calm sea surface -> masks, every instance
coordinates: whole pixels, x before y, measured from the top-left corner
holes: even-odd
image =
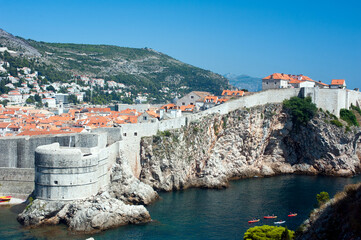
[[[160,194],[161,199],[147,208],[154,222],[143,225],[129,225],[90,236],[84,235],[75,235],[67,232],[65,226],[45,227],[37,229],[24,229],[16,222],[16,214],[20,211],[19,207],[0,207],[0,233],[1,239],[85,239],[92,236],[96,239],[136,239],[242,239],[245,231],[251,226],[267,224],[273,225],[274,220],[262,220],[256,224],[251,225],[246,222],[254,217],[262,217],[268,214],[274,214],[278,216],[278,220],[286,220],[287,227],[294,230],[306,219],[316,203],[315,195],[322,191],[327,191],[332,196],[346,185],[352,183],[361,182],[361,176],[350,178],[340,178],[305,176],[288,175],[269,178],[256,178],[234,181],[228,189],[222,190],[192,189],[181,191]],[[297,217],[288,219],[287,215],[290,211],[299,213]]]

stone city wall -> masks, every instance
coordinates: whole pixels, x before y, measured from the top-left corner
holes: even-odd
[[[0,196],[6,196],[10,195],[14,197],[19,198],[25,199],[33,191],[34,187],[34,168],[0,168]]]
[[[206,115],[215,113],[224,114],[239,108],[248,108],[269,103],[280,103],[284,100],[295,96],[312,97],[314,103],[319,107],[329,111],[338,116],[340,108],[349,108],[351,103],[360,107],[361,93],[354,91],[341,89],[297,88],[291,88],[289,89],[273,89],[260,92],[233,100],[201,112],[194,114],[187,114],[182,117],[174,119],[159,121],[152,123],[124,124],[117,128],[102,128],[96,129],[89,133],[44,136],[24,137],[0,138],[0,150],[2,154],[0,161],[0,173],[1,167],[5,169],[10,168],[14,170],[18,168],[30,169],[34,167],[34,154],[35,150],[38,146],[51,144],[57,142],[59,146],[68,147],[75,147],[79,149],[68,149],[65,151],[76,151],[76,157],[79,159],[91,159],[96,158],[96,171],[93,165],[80,168],[87,172],[78,173],[82,176],[76,185],[70,176],[72,174],[79,174],[71,167],[64,170],[61,174],[50,168],[47,169],[39,167],[40,173],[48,174],[63,178],[60,176],[68,176],[69,180],[61,190],[53,181],[61,181],[48,177],[42,177],[39,181],[39,186],[46,185],[49,190],[42,192],[38,190],[37,194],[45,199],[50,195],[51,197],[68,199],[72,190],[76,197],[85,194],[75,195],[84,191],[93,194],[108,183],[109,179],[109,170],[119,155],[119,151],[123,152],[129,163],[135,176],[138,178],[141,170],[140,159],[140,143],[141,137],[156,135],[158,131],[162,131],[180,128],[188,124],[193,121],[197,121]],[[28,184],[31,180],[32,173],[29,172],[27,180],[22,182]],[[12,178],[7,175],[1,181],[6,181]],[[8,191],[4,188],[0,188],[0,194]],[[92,180],[92,183],[88,182],[80,182],[85,179]],[[21,178],[13,181],[16,182],[22,183]],[[82,190],[75,190],[75,186],[79,186]],[[20,192],[23,187],[18,187],[16,191]],[[58,162],[59,166],[64,162]],[[13,175],[18,175],[15,171]],[[93,179],[97,179],[95,184]],[[28,192],[23,189],[23,193]]]
[[[313,102],[317,105],[318,108],[321,108],[326,111],[326,110],[338,117],[341,109],[349,109],[352,104],[356,106],[360,106],[361,96],[361,92],[352,90],[342,89],[331,89],[309,88],[303,88],[301,91],[301,96],[306,97],[311,97]]]
[[[79,134],[63,134],[57,135],[35,136],[31,137],[27,136],[15,137],[8,137],[0,138],[0,150],[1,154],[0,159],[0,167],[15,168],[34,168],[34,154],[35,150],[38,146],[45,145],[57,142],[62,146],[79,147],[95,147],[105,141],[102,138],[107,135],[103,135],[91,133],[81,133]]]

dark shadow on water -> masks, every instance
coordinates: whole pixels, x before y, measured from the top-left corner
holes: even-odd
[[[10,211],[16,214],[19,214],[26,208],[27,204],[23,203],[21,204],[15,205],[10,208]]]

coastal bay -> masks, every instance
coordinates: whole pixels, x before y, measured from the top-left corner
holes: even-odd
[[[268,214],[274,214],[278,216],[278,220],[286,220],[287,228],[295,230],[306,219],[316,203],[316,194],[322,191],[328,191],[331,197],[337,192],[342,190],[345,185],[361,181],[361,176],[350,178],[315,176],[285,175],[268,178],[254,178],[232,181],[228,189],[221,190],[192,188],[186,190],[160,193],[160,199],[147,207],[153,219],[151,223],[140,225],[129,225],[110,230],[93,235],[82,235],[69,232],[64,225],[50,226],[34,229],[23,228],[16,220],[16,216],[19,211],[19,207],[0,207],[0,233],[3,239],[85,239],[90,236],[99,239],[231,239],[242,239],[244,233],[249,227],[266,224],[273,225],[273,220],[262,220],[258,223],[251,225],[246,222],[254,217],[262,217]],[[286,218],[290,211],[299,213],[296,218]]]

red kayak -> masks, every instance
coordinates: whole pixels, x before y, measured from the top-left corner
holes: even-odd
[[[297,216],[297,213],[291,213],[287,216],[289,217],[293,217]]]
[[[12,197],[10,196],[1,196],[0,198],[0,202],[9,202]]]
[[[248,223],[255,223],[260,221],[260,219],[255,219],[248,221]]]
[[[271,216],[264,216],[264,219],[274,219],[278,217],[273,215]]]

